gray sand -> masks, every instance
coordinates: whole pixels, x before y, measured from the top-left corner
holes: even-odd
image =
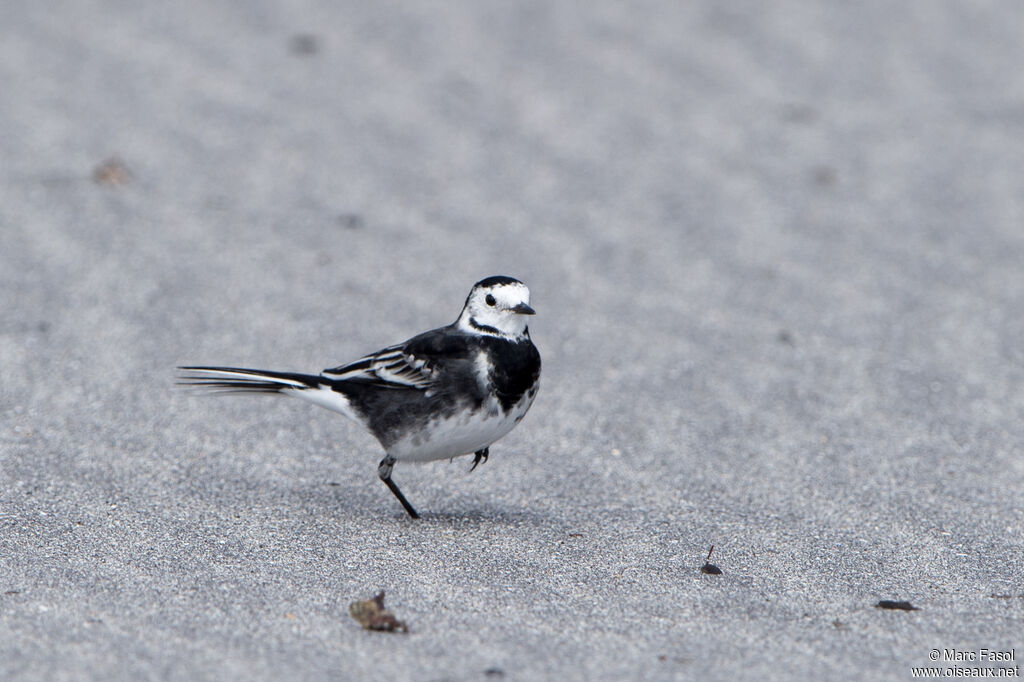
[[[936,650],[1024,649],[1024,41],[1024,6],[1017,2],[716,3],[349,3],[321,1],[162,3],[54,1],[4,4],[0,31],[0,679],[164,679],[905,679]],[[218,363],[306,371],[324,369],[454,319],[473,281],[497,273],[526,280],[539,314],[530,328],[546,364],[534,411],[469,475],[470,459],[395,468],[395,478],[425,518],[412,523],[375,476],[379,445],[341,416],[284,398],[199,398],[173,387],[176,363]],[[409,635],[366,632],[348,615],[348,604],[383,590]],[[880,599],[910,600],[918,612],[877,610]],[[719,577],[698,572],[712,543]]]

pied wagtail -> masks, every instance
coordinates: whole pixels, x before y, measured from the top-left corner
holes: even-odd
[[[474,284],[459,318],[453,324],[429,331],[341,366],[310,374],[214,366],[182,366],[182,384],[222,393],[276,393],[294,396],[343,414],[369,429],[387,453],[378,465],[378,475],[413,519],[419,516],[390,476],[396,462],[423,462],[475,454],[472,470],[488,457],[489,446],[509,432],[526,415],[538,390],[541,358],[529,335],[526,316],[535,314],[529,303],[530,291],[523,283],[511,277],[493,276]]]

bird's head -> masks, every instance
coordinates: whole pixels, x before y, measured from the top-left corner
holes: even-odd
[[[501,336],[521,337],[527,333],[527,316],[536,312],[529,306],[530,292],[527,286],[514,278],[503,276],[493,276],[476,283],[468,296],[465,306],[457,322],[458,327],[470,333],[482,333]]]

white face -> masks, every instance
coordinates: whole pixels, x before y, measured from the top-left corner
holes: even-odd
[[[495,330],[502,335],[521,336],[527,328],[528,316],[534,313],[529,306],[530,294],[529,289],[520,282],[513,280],[484,286],[479,284],[474,287],[467,300],[466,305],[458,321],[458,325],[467,331],[493,333],[488,328]]]

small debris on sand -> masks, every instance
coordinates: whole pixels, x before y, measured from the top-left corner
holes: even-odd
[[[108,185],[125,185],[130,179],[130,175],[124,163],[117,157],[110,157],[97,166],[93,171],[92,178],[97,184]]]
[[[709,563],[709,560],[714,549],[714,545],[712,545],[707,555],[705,563],[700,568],[701,573],[712,575],[722,575],[722,570],[717,565]]]
[[[354,601],[349,606],[350,615],[361,624],[364,629],[378,631],[407,633],[408,629],[405,623],[398,620],[392,612],[384,607],[384,600],[385,594],[383,590],[371,599],[362,601]]]
[[[920,610],[919,608],[914,606],[908,601],[900,601],[882,600],[875,604],[876,608],[891,610],[896,610],[909,611]]]

